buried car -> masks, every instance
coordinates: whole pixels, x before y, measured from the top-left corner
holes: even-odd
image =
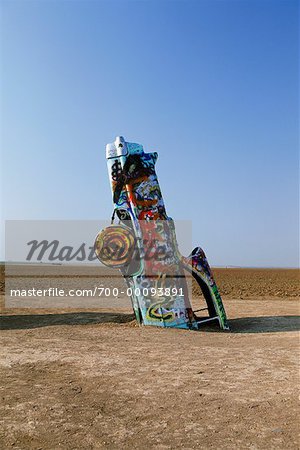
[[[130,295],[135,316],[139,324],[190,329],[198,330],[202,325],[211,322],[216,324],[223,330],[229,330],[224,306],[210,267],[203,250],[197,246],[188,257],[181,256],[178,247],[173,220],[167,215],[155,169],[158,153],[145,153],[142,145],[128,142],[121,136],[106,146],[106,156],[114,206],[111,225],[102,230],[97,236],[95,242],[95,252],[100,261],[107,266],[120,270],[126,281]],[[194,310],[191,305],[185,271],[189,271],[197,282],[206,302],[206,307]],[[207,310],[207,317],[198,317],[197,312]]]

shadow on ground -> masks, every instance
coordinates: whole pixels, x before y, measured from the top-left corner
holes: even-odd
[[[82,312],[78,313],[47,314],[25,315],[4,315],[0,316],[0,330],[25,329],[37,328],[41,327],[63,325],[81,325],[111,323],[119,324],[132,322],[135,319],[134,314],[99,312]]]
[[[264,333],[275,332],[300,331],[300,317],[288,315],[289,316],[272,316],[250,317],[246,317],[233,319],[229,320],[229,325],[232,333]]]
[[[25,315],[4,315],[0,316],[0,330],[25,329],[37,328],[41,327],[64,325],[78,325],[101,324],[109,323],[122,324],[131,322],[135,324],[135,318],[134,314],[103,312],[80,312],[76,313],[47,314]],[[300,316],[272,316],[250,317],[237,318],[229,320],[230,329],[232,333],[264,333],[275,332],[300,331]],[[200,331],[211,332],[215,332],[220,329],[216,326],[206,326],[201,327]]]

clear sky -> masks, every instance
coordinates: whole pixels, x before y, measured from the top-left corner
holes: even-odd
[[[239,1],[18,1],[1,2],[2,82],[2,219],[106,219],[111,216],[112,203],[105,158],[105,144],[121,134],[129,141],[142,143],[146,151],[159,151],[157,171],[168,214],[175,219],[185,219],[193,221],[193,243],[204,247],[212,265],[261,266],[298,266],[298,30],[299,20],[298,2],[289,0]]]

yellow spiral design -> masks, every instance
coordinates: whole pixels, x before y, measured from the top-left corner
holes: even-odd
[[[129,263],[133,255],[135,247],[135,238],[132,230],[124,225],[111,225],[104,229],[97,235],[94,246],[96,255],[103,264],[109,267],[122,267]]]

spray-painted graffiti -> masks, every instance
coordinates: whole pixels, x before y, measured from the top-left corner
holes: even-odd
[[[139,324],[196,329],[206,320],[200,320],[193,311],[190,303],[184,269],[190,271],[197,280],[208,304],[209,320],[215,321],[224,329],[228,328],[224,307],[204,252],[198,247],[189,258],[182,257],[178,250],[173,221],[167,216],[155,169],[158,153],[145,153],[141,144],[127,143],[122,137],[118,137],[114,143],[107,145],[106,152],[108,169],[113,198],[114,208],[113,221],[116,213],[120,224],[106,228],[96,237],[95,252],[103,263],[120,269],[131,291],[132,306]]]
[[[199,246],[193,250],[191,256],[187,258],[182,256],[181,259],[182,263],[186,269],[192,273],[196,279],[202,280],[200,282],[205,283],[206,287],[207,287],[206,300],[210,309],[215,311],[218,315],[221,327],[228,330],[228,327],[226,315],[222,300],[220,295],[216,284],[210,267],[205,254],[203,250]]]

